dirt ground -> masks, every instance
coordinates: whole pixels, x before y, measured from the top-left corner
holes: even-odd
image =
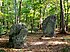
[[[0,39],[0,50],[5,50],[7,52],[70,52],[70,35],[68,35],[60,37],[60,35],[56,37],[42,37],[42,39],[40,39],[41,35],[42,34],[31,34],[27,36],[26,42],[27,46],[26,46],[22,49],[8,48],[6,46],[7,41],[8,43],[9,37],[7,36],[2,36]]]

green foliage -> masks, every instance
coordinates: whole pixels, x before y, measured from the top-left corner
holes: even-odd
[[[6,26],[0,25],[0,35],[1,35],[6,33]]]
[[[4,15],[0,10],[0,17]]]
[[[64,47],[64,48],[60,50],[63,52],[69,52],[70,51],[70,47]]]
[[[29,13],[31,11],[27,8],[22,8],[22,13]]]
[[[59,26],[60,25],[60,2],[59,2],[60,0],[54,0],[54,1],[53,0],[22,0],[22,5],[21,5],[21,12],[20,12],[21,13],[20,22],[24,22],[24,23],[27,23],[27,25],[29,25],[30,28],[31,21],[33,23],[34,27],[36,27],[38,23],[39,24],[40,23],[40,17],[42,17],[42,19],[46,18],[48,15],[56,14],[58,18],[57,18],[57,24]],[[0,7],[0,21],[2,23],[4,22],[6,24],[6,26],[10,27],[12,24],[15,23],[16,18],[15,18],[15,5],[14,4],[15,4],[15,0],[2,0],[3,2],[2,4],[3,6]],[[16,0],[16,17],[18,16],[20,16],[20,14],[18,15],[19,12],[19,4],[21,0]],[[67,11],[65,11],[65,10],[67,10],[67,0],[63,0],[66,3],[64,4],[64,12],[67,13]],[[70,18],[69,18],[70,16],[68,16],[68,23],[70,23]],[[70,2],[68,2],[68,8],[70,8]],[[68,9],[68,11],[70,13],[70,9]],[[10,23],[7,25],[7,22]],[[66,20],[66,16],[65,16],[65,20]],[[40,13],[41,12],[41,13]],[[4,20],[4,21],[3,21]],[[33,21],[32,20],[33,20]]]
[[[1,49],[0,52],[6,52],[6,51]]]

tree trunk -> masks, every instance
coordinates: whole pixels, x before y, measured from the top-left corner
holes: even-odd
[[[20,23],[21,12],[21,8],[22,0],[20,0],[19,7],[19,9],[17,19],[17,23]]]
[[[2,2],[1,12],[4,13],[4,2]],[[4,17],[3,15],[2,22],[3,20],[3,25],[5,25]]]
[[[60,17],[61,29],[61,33],[65,33],[65,27],[64,16],[63,5],[63,0],[60,0],[60,9],[61,13],[60,11]]]
[[[26,12],[26,24],[27,22],[27,16],[28,16]],[[27,5],[26,3],[26,7],[27,9]]]
[[[68,4],[68,0],[67,1],[67,10],[66,21],[66,31],[68,31],[68,9],[69,11]]]
[[[34,27],[34,23],[35,11],[35,4],[33,10],[34,10],[33,17],[31,20],[32,24],[31,22],[31,34]],[[34,0],[31,1],[34,3]]]
[[[6,22],[7,29],[8,31],[8,19]],[[7,6],[7,15],[8,13],[8,4]],[[7,18],[9,18],[8,15]]]
[[[40,29],[42,29],[42,22],[41,24],[42,20],[41,11],[41,6],[40,8]],[[39,0],[40,5],[41,4],[41,0]]]
[[[43,10],[43,18],[45,15],[46,5],[48,4],[45,4]],[[44,4],[46,0],[44,0],[43,2]]]
[[[17,11],[16,4],[17,6],[16,0],[15,1],[15,6],[14,4],[15,14],[15,24],[19,23],[17,21]]]

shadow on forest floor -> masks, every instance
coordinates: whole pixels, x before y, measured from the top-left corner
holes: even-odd
[[[26,42],[28,46],[28,47],[21,49],[10,48],[6,47],[6,43],[8,43],[9,37],[7,36],[2,36],[0,39],[0,48],[1,46],[0,50],[5,50],[7,52],[69,52],[70,50],[70,35],[62,36],[60,36],[60,34],[56,36],[58,37],[42,37],[42,39],[38,39],[41,37],[41,34],[31,34],[29,35],[28,35],[26,40],[28,40]]]

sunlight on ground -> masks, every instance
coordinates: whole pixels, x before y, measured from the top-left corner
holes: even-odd
[[[38,45],[45,44],[45,42],[30,42],[30,45]]]
[[[53,45],[64,44],[69,44],[67,42],[55,41],[44,41],[42,42],[30,42],[30,45],[44,45],[42,44],[49,45]]]
[[[7,38],[0,38],[0,43],[3,42],[8,42],[10,40]]]
[[[65,39],[62,37],[42,37],[42,39],[47,39],[45,40],[50,39]]]
[[[52,45],[63,44],[69,44],[67,42],[63,42],[57,41],[49,41],[48,44],[54,44]]]
[[[5,40],[9,40],[10,39],[0,38],[0,40],[3,40],[1,41]]]

